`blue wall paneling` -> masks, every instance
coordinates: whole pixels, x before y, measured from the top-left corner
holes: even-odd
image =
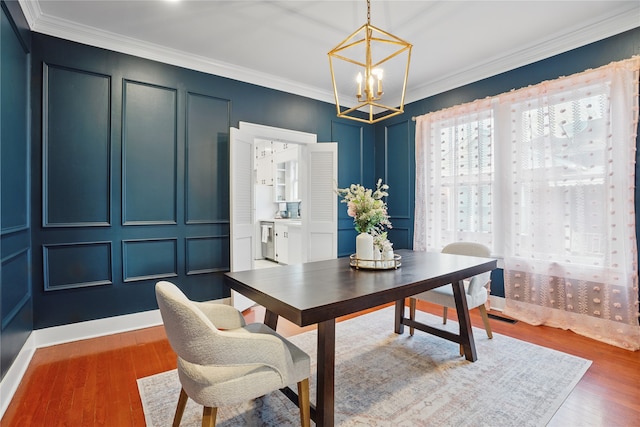
[[[372,183],[375,152],[372,142],[373,128],[335,118],[335,107],[326,103],[207,74],[95,48],[39,34],[34,34],[32,77],[35,86],[32,104],[44,107],[33,109],[32,128],[33,164],[44,164],[42,170],[34,168],[33,194],[44,194],[41,201],[34,197],[32,219],[47,226],[33,231],[33,246],[43,250],[34,251],[34,281],[35,329],[157,308],[153,287],[158,278],[173,280],[193,299],[216,299],[230,296],[220,273],[229,270],[229,128],[245,121],[317,134],[319,141],[339,142],[340,186],[355,177],[345,172],[356,158],[358,178]],[[95,268],[95,276],[67,277],[79,264],[57,256],[58,265],[52,266],[52,256],[78,248],[93,249],[93,255],[82,258],[86,268]],[[97,251],[96,242],[110,242],[110,264],[105,251]],[[83,180],[92,191],[82,188],[63,189]],[[95,129],[88,115],[98,116]],[[61,305],[74,306],[73,310],[58,310]],[[351,224],[342,234],[353,234]]]
[[[111,160],[110,143],[111,109],[110,100],[111,80],[109,76],[43,64],[43,126],[46,131],[43,135],[43,204],[42,223],[44,227],[97,226],[107,226],[111,223],[110,210],[110,184]]]
[[[377,176],[389,185],[388,212],[393,226],[389,231],[389,239],[396,249],[412,248],[412,239],[414,204],[414,192],[410,189],[414,188],[415,163],[413,134],[410,125],[410,119],[404,115],[404,120],[390,123],[381,122],[377,125],[382,128],[376,140],[376,166]]]
[[[374,171],[372,167],[375,156],[375,149],[372,143],[372,131],[371,127],[362,123],[353,121],[346,122],[332,121],[331,130],[331,141],[338,141],[338,167],[339,187],[344,188],[352,184],[360,183],[368,188],[375,184]],[[348,216],[346,204],[338,202],[338,257],[347,256],[355,252],[355,240],[356,234],[352,218]]]
[[[156,86],[139,82],[125,81],[123,86],[122,149],[123,188],[122,201],[123,206],[122,215],[124,225],[144,225],[177,224],[177,93],[175,89]]]
[[[224,177],[229,175],[228,163],[229,143],[228,132],[219,131],[229,124],[229,104],[228,100],[192,93],[187,93],[186,167],[185,178],[185,215],[187,224],[202,224],[223,222],[227,219],[229,210],[229,185]]]
[[[31,263],[30,187],[29,136],[28,132],[29,116],[29,33],[25,29],[26,23],[16,2],[2,3],[0,13],[0,214],[0,379],[4,377],[32,330],[34,317],[32,299]]]

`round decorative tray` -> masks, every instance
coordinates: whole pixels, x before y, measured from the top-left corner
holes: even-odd
[[[350,266],[356,269],[379,270],[384,270],[397,269],[402,265],[401,262],[402,257],[399,255],[394,255],[393,259],[383,259],[373,260],[361,259],[357,258],[356,254],[352,254],[350,257]]]

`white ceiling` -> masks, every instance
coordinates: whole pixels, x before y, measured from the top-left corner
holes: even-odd
[[[327,53],[367,21],[366,0],[228,1],[176,1],[156,0],[134,1],[90,1],[18,0],[32,29],[37,32],[235,79],[334,103]],[[371,24],[413,44],[406,103],[414,101],[536,61],[640,26],[640,1],[588,0],[556,1],[431,1],[371,0]]]

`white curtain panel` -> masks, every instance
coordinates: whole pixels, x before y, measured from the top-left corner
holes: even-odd
[[[494,202],[491,197],[495,178],[493,163],[493,129],[494,113],[491,100],[487,99],[436,112],[416,119],[416,206],[413,250],[440,250],[449,243],[457,241],[469,241],[483,244],[493,249],[494,236],[492,224]]]
[[[636,57],[602,67],[416,118],[416,201],[414,250],[438,250],[447,243],[461,240],[474,241],[488,245],[494,254],[504,258],[506,314],[527,322],[569,329],[586,336],[631,350],[640,350],[640,328],[638,324],[638,274],[634,191],[635,187],[636,134],[638,122],[638,88],[640,58]]]

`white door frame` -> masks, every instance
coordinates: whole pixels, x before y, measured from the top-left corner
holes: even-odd
[[[239,223],[234,209],[240,207],[237,202],[239,194],[249,195],[251,199],[250,215],[251,229],[253,230],[256,219],[255,214],[255,207],[253,198],[254,172],[254,158],[252,149],[249,161],[249,167],[250,171],[246,171],[247,159],[238,159],[234,144],[237,138],[239,143],[253,142],[257,139],[263,139],[280,142],[300,144],[317,144],[317,135],[304,132],[279,128],[244,122],[239,122],[239,128],[230,129],[230,222],[230,263],[231,271],[236,271],[254,268],[255,250],[255,236],[248,237],[248,230],[246,222],[246,211],[242,217],[245,221]],[[231,297],[233,306],[242,311],[255,304],[251,300],[232,290]],[[236,167],[242,164],[242,174],[250,174],[249,179],[245,176],[240,177],[236,176]],[[250,188],[243,188],[249,183]]]

